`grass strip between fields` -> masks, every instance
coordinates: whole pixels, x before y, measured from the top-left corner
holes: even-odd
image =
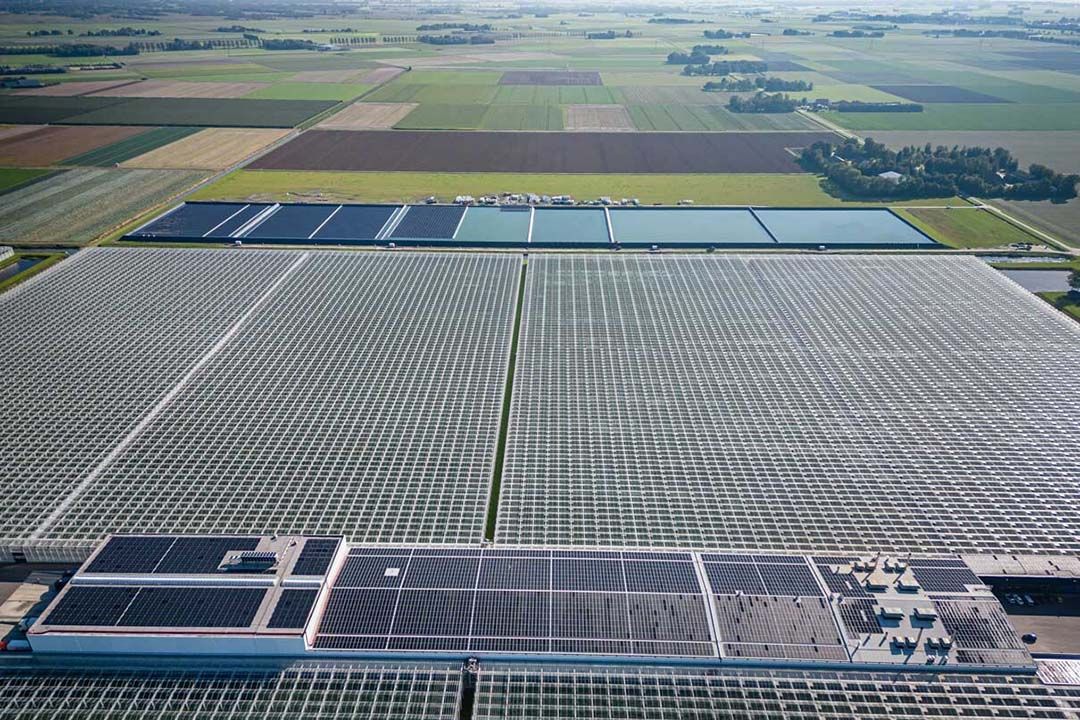
[[[527,261],[523,261],[520,270],[518,293],[511,342],[500,422],[492,481],[486,516],[485,539],[494,541],[496,528],[506,444],[508,434],[516,360],[516,356],[524,301],[527,271]]]

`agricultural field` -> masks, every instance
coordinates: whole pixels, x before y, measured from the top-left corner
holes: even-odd
[[[199,128],[183,127],[163,127],[146,130],[139,128],[135,135],[77,156],[66,158],[64,165],[110,167],[178,140],[199,131]]]
[[[206,177],[205,173],[161,170],[87,169],[70,170],[11,191],[5,195],[0,207],[0,242],[28,245],[83,245],[147,210],[170,199],[191,188]]]
[[[95,96],[108,97],[152,98],[201,98],[218,99],[243,97],[272,86],[268,83],[252,82],[198,82],[171,80],[146,80],[141,82],[119,86],[94,93]]]
[[[140,133],[140,128],[103,126],[99,127],[72,127],[50,126],[0,139],[0,165],[22,167],[42,167],[56,165],[67,159],[129,138]]]
[[[305,133],[252,162],[251,169],[386,171],[567,173],[777,173],[800,171],[790,150],[835,137],[825,133],[601,133],[590,134],[447,132],[422,132],[336,131],[318,130]]]
[[[634,122],[625,107],[616,105],[571,105],[566,107],[566,115],[565,126],[566,130],[596,132],[631,131],[636,129]]]
[[[124,86],[137,83],[137,81],[126,79],[109,80],[74,82],[63,82],[38,88],[13,91],[12,95],[19,96],[71,97],[78,96],[91,95]]]
[[[821,115],[828,120],[849,129],[865,133],[880,130],[911,131],[961,130],[978,131],[1080,131],[1080,104],[1043,104],[1034,111],[1032,106],[1021,104],[977,104],[927,104],[922,112],[825,112]]]
[[[124,162],[121,167],[134,168],[197,169],[218,170],[227,168],[238,163],[288,134],[289,130],[208,128]]]
[[[40,169],[12,168],[0,168],[0,194],[9,192],[14,189],[40,178],[50,173],[50,170]]]
[[[479,173],[277,171],[244,169],[233,173],[197,191],[191,199],[217,200],[316,202],[420,202],[432,194],[445,201],[459,194],[483,195],[504,192],[532,192],[540,194],[569,194],[582,200],[601,196],[637,198],[644,204],[674,204],[686,198],[698,205],[761,205],[827,207],[878,206],[882,204],[845,201],[824,193],[816,177],[808,174],[585,174]],[[919,201],[921,205],[946,205],[970,206],[958,198]]]
[[[319,122],[316,126],[321,129],[353,130],[376,129],[390,129],[419,106],[415,103],[369,103],[365,102],[353,104]]]
[[[1019,161],[1022,167],[1034,163],[1047,165],[1061,172],[1080,173],[1080,131],[991,131],[987,132],[969,131],[875,131],[866,135],[895,149],[911,145],[921,146],[928,142],[934,145],[1000,147],[1008,149]]]
[[[255,99],[286,100],[323,100],[344,101],[352,99],[366,92],[371,86],[363,84],[356,84],[317,82],[294,82],[290,81],[275,84],[247,93],[245,97]]]
[[[1024,222],[1030,223],[1073,246],[1080,249],[1080,198],[1075,198],[1065,203],[1055,203],[1051,201],[1019,201],[994,200],[990,203]]]
[[[979,249],[1005,247],[1013,243],[1040,243],[1038,238],[1011,224],[990,211],[972,207],[968,208],[941,209],[913,208],[896,210],[896,212],[935,240],[949,247]]]

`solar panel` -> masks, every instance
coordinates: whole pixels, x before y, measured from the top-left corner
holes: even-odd
[[[551,561],[546,559],[506,557],[491,557],[486,554],[481,566],[478,587],[488,589],[529,590],[548,590],[551,585]]]
[[[700,594],[670,595],[632,595],[628,596],[631,635],[635,640],[658,641],[680,641],[709,643],[711,638],[706,610]]]
[[[855,599],[845,598],[839,606],[840,615],[844,626],[848,633],[849,637],[856,638],[862,634],[879,634],[883,633],[878,617],[877,610],[878,606],[876,602],[868,599]]]
[[[626,595],[617,593],[573,592],[557,592],[552,594],[552,636],[558,638],[609,639],[630,639],[630,634]]]
[[[624,564],[628,592],[664,593],[693,593],[702,592],[694,567],[691,563],[676,562],[634,561]]]
[[[349,555],[335,583],[335,587],[342,588],[354,587],[393,588],[400,587],[409,561],[408,556],[357,556]]]
[[[304,241],[317,230],[337,209],[337,205],[282,205],[277,211],[244,235],[245,239],[258,240],[271,240],[278,239],[298,241]]]
[[[410,206],[408,210],[390,235],[390,239],[447,239],[452,238],[465,212],[465,208],[461,206],[422,206]]]
[[[336,538],[319,539],[315,538],[308,538],[292,570],[292,575],[303,576],[320,576],[326,573],[336,553],[340,540]]]
[[[477,593],[472,631],[473,636],[502,638],[517,637],[550,638],[551,612],[551,594],[544,592],[526,592],[498,591]]]
[[[188,238],[199,238],[249,206],[242,203],[187,203],[165,214],[131,235],[146,237],[160,236]]]
[[[284,589],[281,594],[275,606],[267,627],[277,629],[304,628],[319,591],[315,589]]]
[[[434,588],[471,589],[475,587],[480,562],[479,558],[468,558],[412,557],[404,576],[404,586],[412,588]]]
[[[556,590],[573,590],[623,592],[626,590],[622,567],[622,563],[617,560],[580,560],[555,558],[553,562],[552,588]]]
[[[315,233],[314,240],[373,240],[390,219],[394,212],[398,210],[398,206],[352,206],[344,205]]]
[[[217,572],[219,566],[227,554],[233,551],[248,551],[255,550],[260,542],[258,537],[178,537],[161,560],[154,572],[165,574],[196,574]]]
[[[392,629],[392,634],[399,635],[442,636],[468,636],[473,602],[473,592],[456,590],[402,590]],[[466,648],[468,644],[462,644],[462,649]]]
[[[388,635],[390,630],[398,594],[397,590],[371,590],[336,588],[331,593],[321,622],[320,633],[331,635]]]
[[[80,586],[69,588],[56,606],[50,611],[44,620],[50,625],[89,626],[111,626],[117,623],[137,593],[139,588],[123,587],[105,587]]]
[[[946,568],[912,567],[911,572],[922,588],[928,592],[966,592],[968,585],[983,585],[980,579],[969,569],[952,567]]]
[[[246,627],[251,625],[267,591],[263,588],[173,587],[142,587],[118,622],[117,626],[132,627],[190,627],[221,628]]]
[[[766,591],[764,582],[755,565],[747,563],[706,563],[705,568],[713,593],[733,595],[739,593],[754,595],[765,595]]]
[[[793,565],[758,564],[758,569],[764,582],[767,594],[774,595],[797,596],[818,596],[824,593],[809,567],[804,564],[799,566]]]
[[[120,536],[110,538],[91,563],[85,568],[83,572],[99,573],[136,574],[153,572],[162,558],[172,545],[176,538],[169,536]]]

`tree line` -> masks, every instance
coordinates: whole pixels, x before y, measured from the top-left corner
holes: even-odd
[[[688,76],[725,76],[733,73],[746,74],[756,74],[768,72],[768,64],[762,61],[740,60],[732,61],[719,61],[698,65],[686,65],[681,73]]]
[[[794,91],[808,91],[813,89],[813,83],[801,80],[785,80],[780,78],[759,76],[755,78],[741,78],[736,80],[726,77],[719,81],[710,81],[705,83],[703,90],[708,91],[735,92],[745,92],[757,90],[763,90],[769,92]]]
[[[728,106],[732,112],[741,113],[792,113],[798,107],[799,101],[785,94],[780,93],[774,94],[760,92],[746,99],[735,94],[730,98]]]
[[[1043,165],[1033,164],[1026,170],[1021,169],[1017,160],[1005,148],[925,146],[908,146],[896,151],[869,138],[861,144],[857,139],[848,139],[838,144],[818,141],[802,151],[800,162],[805,169],[825,175],[834,187],[850,195],[864,197],[905,199],[950,196],[961,194],[983,198],[1066,201],[1076,197],[1080,175],[1059,173]],[[890,170],[904,176],[899,183],[878,176]]]

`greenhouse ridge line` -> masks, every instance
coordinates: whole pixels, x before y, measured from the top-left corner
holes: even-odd
[[[239,332],[247,322],[310,257],[310,253],[305,252],[296,259],[226,331],[211,348],[198,359],[180,379],[108,454],[96,467],[81,480],[30,535],[29,540],[38,540],[56,522],[61,518],[74,503],[97,479],[168,407],[184,388],[189,384],[196,374],[224,349]]]

